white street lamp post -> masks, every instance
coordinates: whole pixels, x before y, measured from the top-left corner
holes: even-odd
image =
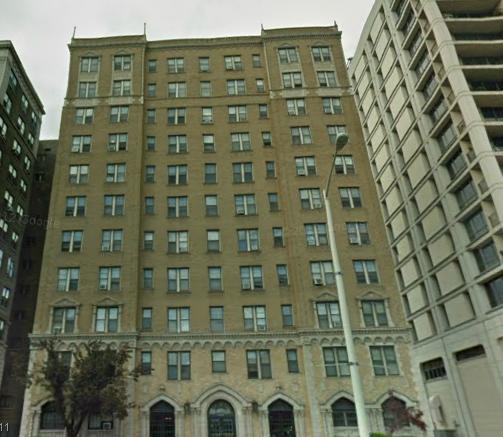
[[[366,413],[362,382],[359,370],[350,320],[350,316],[346,296],[339,258],[337,250],[330,202],[328,196],[328,190],[338,150],[342,149],[348,142],[348,136],[344,133],[339,133],[336,137],[336,152],[333,158],[332,164],[326,186],[323,192],[326,213],[329,241],[335,278],[335,282],[338,294],[340,311],[350,371],[359,435],[361,437],[369,437],[370,432],[367,413]]]

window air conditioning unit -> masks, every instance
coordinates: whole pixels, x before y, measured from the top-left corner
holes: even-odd
[[[301,176],[305,176],[306,174],[306,170],[303,168],[299,168],[298,171],[298,175]]]
[[[103,422],[102,425],[102,429],[105,430],[112,430],[112,422]]]
[[[245,215],[245,211],[243,210],[238,210],[237,213],[237,215]]]
[[[323,285],[323,280],[320,278],[315,278],[313,281],[314,285],[319,286]]]

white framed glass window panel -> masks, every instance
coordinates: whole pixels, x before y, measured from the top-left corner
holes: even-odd
[[[311,131],[310,127],[306,126],[302,126],[298,127],[290,127],[292,142],[292,144],[297,145],[308,144],[312,144],[313,140],[312,139]]]
[[[240,269],[241,286],[242,290],[252,290],[265,288],[264,287],[262,270],[262,266],[241,266]]]
[[[228,118],[229,122],[238,122],[247,121],[248,118],[247,113],[247,106],[245,105],[239,105],[235,106],[228,106]]]
[[[251,229],[238,229],[237,231],[238,247],[238,251],[243,252],[248,252],[261,250],[260,249],[259,229],[253,228]]]
[[[126,169],[126,163],[119,163],[117,164],[107,164],[106,169],[106,182],[114,183],[123,182],[125,181]]]
[[[167,236],[168,240],[168,244],[167,253],[188,253],[189,249],[189,235],[188,231],[168,231]]]
[[[327,227],[325,223],[313,223],[309,224],[305,224],[304,227],[307,245],[310,246],[323,246],[328,245],[328,240]]]
[[[188,196],[168,196],[167,201],[168,212],[167,214],[168,218],[187,217],[188,215]]]
[[[353,260],[353,265],[355,273],[356,278],[356,282],[362,284],[368,284],[379,283],[379,279],[376,262],[375,260]]]
[[[122,251],[123,237],[123,229],[102,229],[101,247],[101,251],[106,252]]]
[[[83,57],[81,58],[80,59],[80,72],[87,73],[91,73],[98,72],[100,63],[100,61],[99,57]]]
[[[297,49],[294,47],[286,47],[284,48],[279,48],[278,51],[279,60],[281,64],[297,63],[299,60]]]
[[[113,57],[115,58],[113,63],[114,71],[131,71],[132,65],[132,56],[130,55],[117,55]]]
[[[112,91],[112,95],[115,96],[130,96],[132,91],[131,86],[131,81],[129,80],[114,80],[113,82]]]
[[[254,194],[244,194],[240,195],[234,195],[235,205],[235,211],[236,215],[253,215],[257,214],[257,210],[255,196]]]
[[[231,147],[232,151],[250,151],[251,149],[251,143],[250,136],[248,132],[243,132],[241,133],[231,133]]]
[[[109,138],[107,150],[111,152],[113,152],[126,151],[128,146],[128,134],[126,133],[116,133],[112,134],[109,134]]]
[[[113,123],[126,122],[128,121],[129,111],[129,107],[127,106],[112,106],[110,109],[110,122]]]
[[[167,268],[168,278],[168,292],[180,292],[189,291],[189,268],[184,267],[182,268]]]
[[[317,47],[312,47],[312,54],[314,62],[328,62],[332,60],[331,52],[329,47],[327,46],[315,46]]]
[[[335,285],[335,276],[332,261],[310,261],[310,267],[312,279],[314,285]]]
[[[94,108],[77,108],[75,114],[75,123],[78,124],[90,124],[93,122],[94,116]]]
[[[185,70],[185,65],[184,58],[168,58],[167,61],[168,69],[168,73],[183,73]]]
[[[190,307],[177,307],[175,308],[168,308],[168,332],[181,333],[186,332],[190,332]]]
[[[343,112],[342,107],[341,99],[338,97],[323,97],[322,104],[324,113],[327,114],[340,114]]]
[[[339,307],[339,303],[335,301],[331,301],[327,302],[316,302],[316,310],[319,329],[342,328],[342,321]]]
[[[181,153],[186,153],[188,149],[187,143],[187,139],[186,135],[168,135],[168,153],[172,154]]]
[[[318,209],[323,207],[322,201],[321,192],[319,188],[301,188],[299,191],[300,200],[302,209]]]
[[[247,331],[264,331],[267,329],[266,306],[244,306],[243,311],[244,329]]]
[[[336,75],[334,71],[317,71],[317,75],[318,83],[320,87],[327,87],[332,88],[337,87],[337,84]]]
[[[282,75],[283,86],[285,89],[294,88],[303,88],[302,73],[300,72],[283,72]]]
[[[91,148],[92,136],[88,135],[81,135],[72,137],[71,152],[76,153],[85,153],[90,152]]]
[[[286,101],[287,107],[287,111],[288,115],[298,116],[301,115],[305,115],[306,113],[306,108],[305,99],[303,98],[296,98],[294,99],[287,99]]]

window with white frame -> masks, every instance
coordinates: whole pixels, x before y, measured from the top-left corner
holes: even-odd
[[[213,123],[214,119],[213,118],[213,107],[202,107],[201,110],[201,123],[205,124],[209,124]]]
[[[125,195],[104,195],[104,215],[109,216],[120,216],[124,215],[125,199]]]
[[[130,96],[131,94],[131,81],[129,80],[115,80],[113,81],[112,94],[114,96]]]
[[[187,114],[186,108],[168,108],[167,111],[167,124],[170,125],[174,125],[185,124],[186,122],[186,112]]]
[[[94,81],[82,81],[78,83],[78,97],[81,98],[91,98],[96,97],[97,85],[98,84]]]
[[[204,199],[205,201],[205,212],[206,216],[218,216],[218,196],[216,195],[205,195]]]
[[[359,187],[343,187],[339,188],[339,192],[341,200],[342,208],[357,208],[362,206],[361,195]]]
[[[209,57],[199,57],[199,71],[202,72],[209,72],[210,70],[210,62]]]
[[[322,202],[321,193],[319,188],[300,188],[299,191],[300,201],[302,209],[317,209],[322,208]]]
[[[106,182],[114,183],[125,182],[126,164],[124,163],[114,163],[112,164],[107,164],[106,169]]]
[[[214,135],[212,134],[203,134],[203,151],[206,152],[215,152],[215,142]]]
[[[233,163],[233,183],[246,183],[253,182],[253,162],[242,162],[240,163]]]
[[[307,176],[316,175],[316,161],[314,156],[305,156],[303,157],[295,157],[296,176]]]
[[[167,252],[173,254],[188,253],[188,231],[168,231],[167,234],[168,239],[168,243]]]
[[[222,291],[223,289],[222,274],[222,268],[219,266],[212,266],[208,267],[208,272],[209,290],[212,291]]]
[[[178,58],[167,58],[168,73],[183,73],[185,69],[184,68],[185,64],[184,62],[184,58],[183,58],[178,57]]]
[[[263,131],[261,134],[263,146],[266,147],[270,147],[272,144],[272,136],[270,131]]]
[[[227,80],[227,94],[231,96],[234,95],[245,95],[246,93],[246,87],[245,80],[243,79],[235,79],[231,80]]]
[[[244,329],[247,331],[264,331],[267,329],[266,308],[267,307],[260,305],[256,306],[243,306],[243,311]]]
[[[277,264],[276,267],[276,273],[278,281],[278,285],[281,286],[288,286],[289,284],[288,266],[285,264]]]
[[[28,156],[24,156],[23,161],[23,165],[26,172],[29,172],[31,168],[32,163],[29,157]]]
[[[106,252],[113,252],[122,250],[123,238],[123,229],[102,229],[101,246],[101,251]]]
[[[185,267],[178,268],[167,268],[168,282],[168,292],[182,292],[189,291],[189,268]]]
[[[168,185],[180,185],[187,184],[188,173],[188,169],[187,165],[167,165]]]
[[[128,142],[128,134],[126,133],[116,133],[112,134],[109,134],[109,138],[107,150],[112,152],[125,151],[127,150]]]
[[[283,72],[282,74],[283,88],[287,89],[296,88],[302,88],[303,84],[302,77],[302,73],[297,71],[293,72]]]
[[[173,154],[182,153],[186,153],[187,151],[187,139],[186,135],[168,135],[168,153]]]
[[[143,234],[143,250],[153,250],[154,248],[155,231],[144,231]]]
[[[9,303],[11,296],[12,292],[11,288],[4,286],[2,289],[1,295],[0,298],[0,305],[7,307]],[[0,264],[1,266],[1,261]]]
[[[362,300],[361,305],[363,320],[366,327],[378,327],[389,326],[387,313],[385,301],[381,299],[382,300]]]
[[[113,67],[114,65],[114,71],[130,71],[132,66],[131,63],[132,59],[131,55],[115,55],[114,58]]]
[[[7,129],[7,125],[5,121],[4,121],[2,117],[0,117],[0,135],[5,137],[6,135]]]
[[[363,284],[367,284],[378,283],[379,279],[375,260],[353,260],[353,266],[355,273],[357,283]]]
[[[62,231],[61,251],[66,252],[80,252],[82,246],[83,234],[83,230],[70,230],[66,231]]]
[[[293,312],[293,308],[291,304],[289,304],[281,305],[282,327],[289,327],[294,326]]]
[[[240,194],[234,196],[235,210],[236,215],[253,215],[257,214],[257,209],[256,202],[254,194]]]
[[[334,71],[317,71],[317,76],[318,82],[320,87],[337,87],[337,84],[336,75]]]
[[[332,261],[310,261],[310,267],[312,279],[314,285],[331,285],[335,284],[335,278]]]
[[[335,145],[337,140],[337,136],[340,134],[347,134],[347,130],[345,125],[328,125],[327,127],[327,131],[329,138],[330,143]]]
[[[200,96],[203,97],[208,97],[212,96],[212,86],[211,81],[200,81]]]
[[[374,373],[375,376],[394,376],[399,375],[399,369],[394,346],[371,346],[369,347]]]
[[[220,231],[216,229],[212,229],[214,230],[207,230],[207,248],[208,252],[220,252],[221,248],[220,241]]]
[[[256,81],[256,89],[258,93],[264,93],[265,91],[265,83],[264,79],[260,78],[257,78]]]
[[[238,105],[234,106],[228,106],[228,118],[229,122],[238,122],[247,121],[248,117],[247,116],[247,106],[245,105]]]
[[[328,62],[332,60],[330,49],[329,47],[325,46],[318,46],[316,47],[312,47],[312,54],[314,62]]]
[[[297,145],[308,144],[312,144],[312,139],[311,130],[309,126],[302,126],[298,127],[290,127],[291,133],[292,144]]]
[[[17,122],[17,126],[22,136],[23,135],[24,135],[26,125],[25,124],[24,120],[19,116],[18,115]]]
[[[243,69],[243,65],[242,60],[240,55],[234,55],[232,56],[224,56],[224,65],[226,70],[241,70]]]
[[[98,72],[100,62],[99,57],[84,57],[80,58],[80,72],[87,73],[91,73]]]
[[[251,150],[251,143],[250,136],[248,132],[244,132],[242,133],[231,133],[231,147],[232,151],[247,151]]]
[[[72,217],[80,216],[84,216],[86,209],[86,196],[67,196],[65,204],[65,216],[74,216]]]
[[[253,228],[251,229],[238,229],[237,231],[238,247],[238,251],[242,252],[246,252],[257,251],[260,249],[259,232],[257,228]]]
[[[70,267],[66,268],[58,268],[57,289],[59,291],[74,291],[78,289],[80,270],[78,267]]]
[[[148,108],[146,112],[146,122],[150,124],[155,123],[156,121],[156,109],[154,108]]]
[[[305,115],[306,113],[306,108],[305,99],[303,98],[293,98],[291,99],[286,99],[287,109],[288,115],[298,116],[299,115]]]
[[[91,146],[92,137],[89,135],[81,135],[77,136],[73,136],[72,139],[71,152],[76,153],[85,153],[90,152]]]
[[[191,355],[190,351],[183,351],[181,352],[168,352],[168,374],[167,376],[168,380],[190,380],[191,370]]]
[[[73,333],[75,329],[76,309],[75,307],[54,307],[52,315],[52,325],[51,332],[52,334]]]
[[[171,82],[169,83],[168,84],[168,97],[177,98],[187,97],[187,87],[186,82]]]
[[[14,138],[12,146],[12,150],[14,155],[19,157],[21,154],[21,146],[17,140],[15,139]]]
[[[78,124],[90,124],[93,122],[94,112],[94,108],[78,108],[76,109],[75,118],[75,123]]]
[[[107,266],[99,268],[99,289],[107,291],[115,291],[120,290],[121,282],[121,267],[117,266]]]
[[[263,289],[263,279],[262,266],[240,266],[240,270],[241,286],[242,290],[250,290]]]
[[[335,301],[328,301],[324,302],[316,302],[316,311],[317,315],[318,325],[320,329],[341,328],[342,326],[342,321],[339,307],[339,303]]]
[[[9,164],[8,171],[10,179],[15,183],[17,176],[17,171],[15,167],[11,164]]]
[[[212,372],[215,373],[224,373],[226,372],[226,368],[225,351],[211,351],[212,368]]]
[[[213,184],[217,182],[217,164],[215,163],[205,163],[204,166],[204,183],[207,184]]]
[[[124,105],[122,106],[112,106],[110,110],[110,122],[112,123],[127,122],[128,120],[129,111],[129,107]]]
[[[294,47],[285,47],[283,48],[279,48],[278,51],[279,60],[281,64],[297,63],[299,60],[297,49]]]
[[[143,288],[146,289],[153,289],[154,285],[154,272],[153,268],[143,268]]]
[[[323,110],[325,114],[341,114],[343,111],[341,101],[339,97],[323,97],[322,102]]]
[[[324,347],[323,352],[324,362],[326,374],[327,377],[337,377],[350,376],[349,360],[347,352],[346,347]]]
[[[271,365],[270,352],[269,350],[246,350],[247,369],[248,379],[271,379],[272,377]]]
[[[325,223],[308,223],[303,225],[304,227],[307,245],[310,246],[321,246],[328,245],[327,228]]]
[[[214,306],[210,307],[210,330],[213,332],[223,332],[224,330],[224,307],[222,306]]]
[[[275,161],[267,161],[265,162],[266,166],[266,178],[275,178],[276,176],[276,170]]]
[[[353,174],[355,173],[355,169],[354,162],[352,155],[337,155],[334,162],[336,175],[337,174]]]
[[[177,333],[190,332],[190,307],[173,307],[168,309],[168,332]]]
[[[111,332],[118,332],[119,324],[119,308],[116,306],[100,307],[100,306],[96,308],[95,332],[100,333]]]
[[[173,218],[188,217],[188,196],[167,196],[167,214],[168,218]]]
[[[366,245],[370,244],[370,240],[368,228],[368,222],[346,222],[346,227],[349,243],[352,245]]]
[[[15,277],[14,276],[15,270],[15,264],[13,258],[9,257],[7,260],[6,272],[8,277],[11,278]]]

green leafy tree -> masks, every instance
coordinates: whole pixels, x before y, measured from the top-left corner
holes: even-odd
[[[83,344],[76,350],[71,353],[73,358],[71,368],[64,354],[58,351],[59,342],[52,340],[40,342],[40,348],[48,354],[46,361],[34,369],[28,380],[30,384],[41,386],[52,396],[55,404],[56,411],[61,417],[65,427],[67,437],[77,437],[84,422],[89,416],[95,414],[123,419],[128,415],[128,409],[133,406],[127,399],[127,383],[130,378],[137,380],[139,373],[138,367],[131,371],[127,370],[130,357],[130,352],[124,347],[116,349],[97,341],[91,341]]]

